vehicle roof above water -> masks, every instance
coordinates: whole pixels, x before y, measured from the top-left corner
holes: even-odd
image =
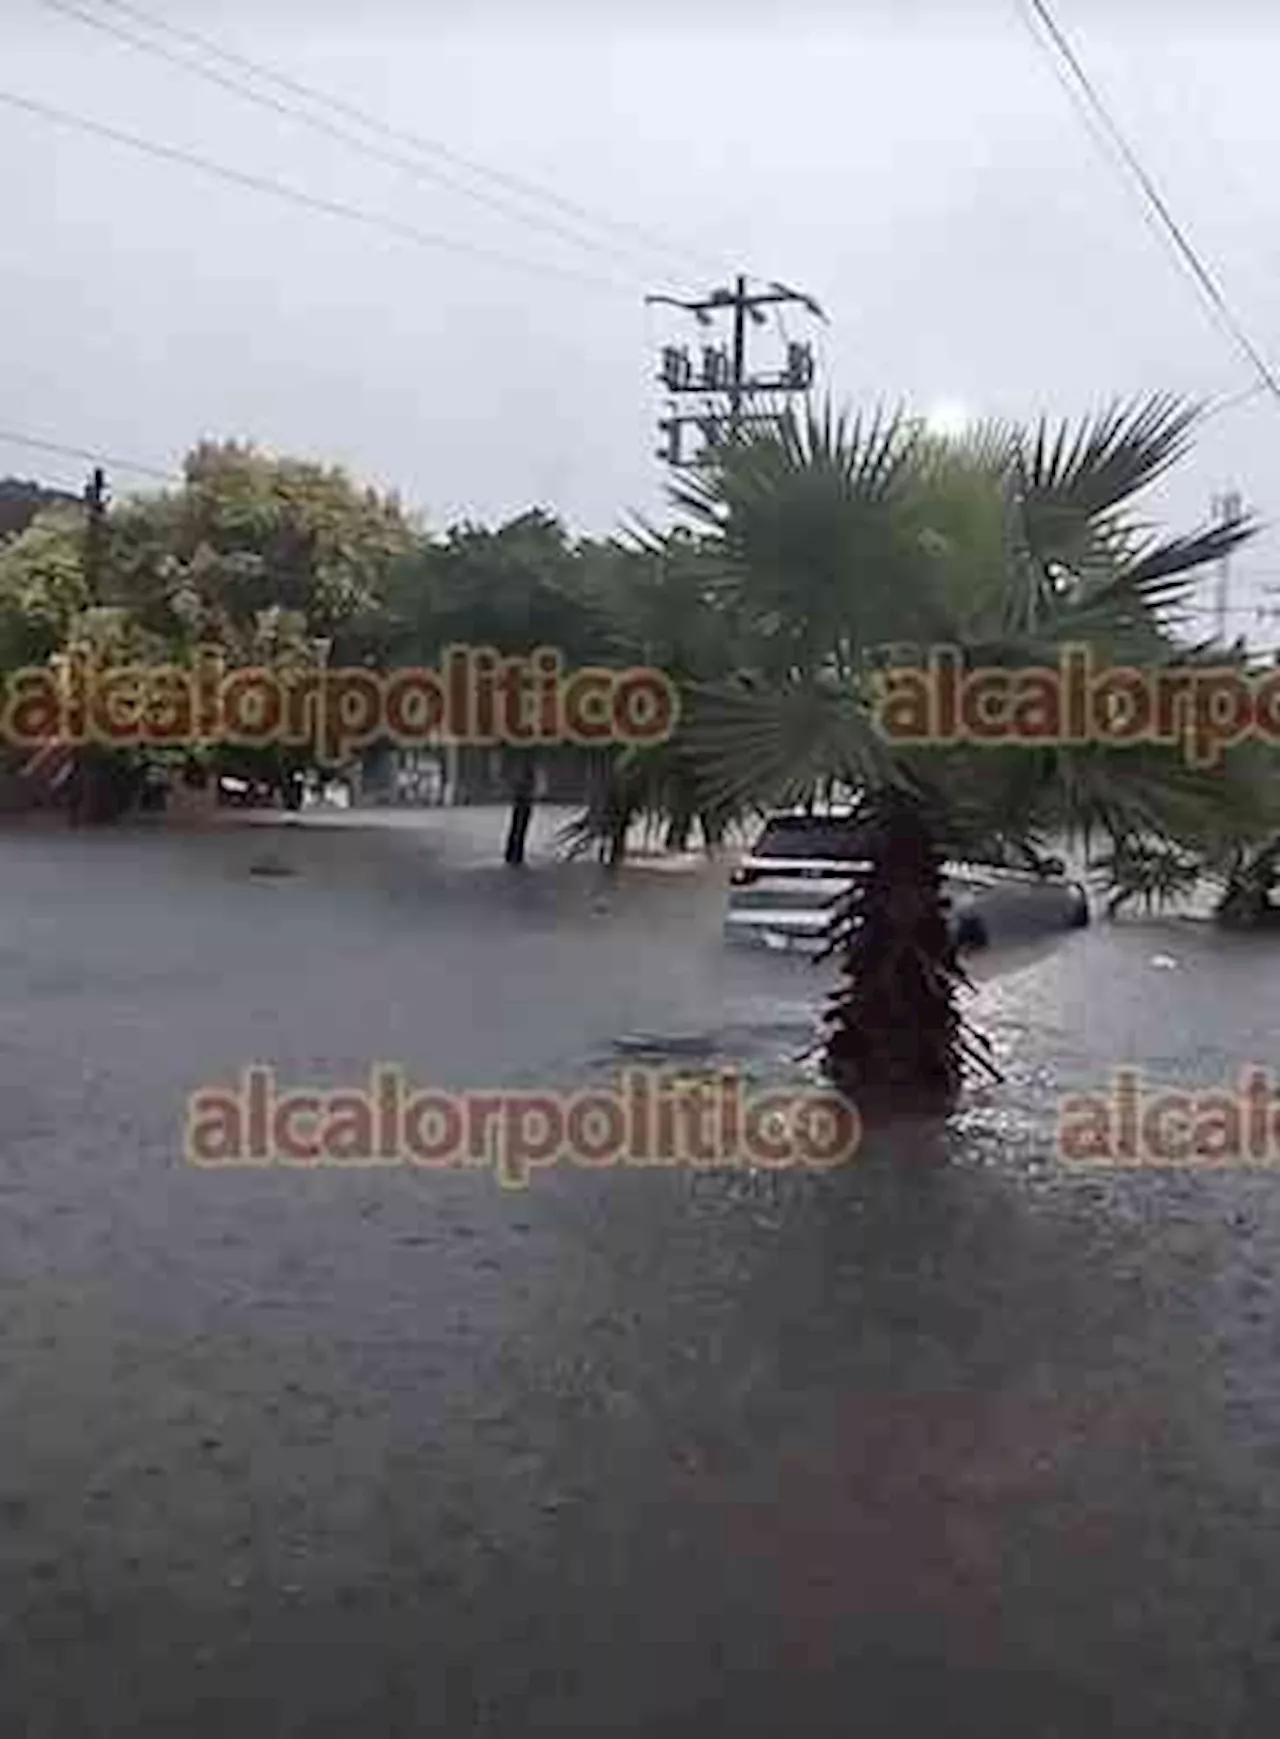
[[[778,812],[766,817],[762,828],[747,854],[750,859],[797,860],[837,862],[866,861],[871,851],[870,821],[857,806],[827,807],[810,814],[802,810]],[[1031,865],[988,857],[959,855],[949,858],[947,870],[970,872],[985,877],[996,875],[1008,881],[1038,881],[1046,879],[1046,870],[1035,871]],[[1056,866],[1048,875],[1060,875],[1064,866]]]
[[[855,809],[840,812],[828,812],[809,815],[802,813],[779,814],[769,817],[752,847],[753,856],[818,857],[846,858],[866,851],[868,827]]]

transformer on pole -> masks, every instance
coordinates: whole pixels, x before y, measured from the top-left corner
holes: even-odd
[[[787,340],[785,357],[775,370],[752,374],[748,367],[748,324],[764,325],[767,308],[797,305],[819,321],[826,317],[814,298],[776,282],[753,292],[746,277],[739,274],[732,288],[720,287],[694,300],[654,294],[645,299],[649,305],[663,304],[693,315],[707,335],[696,361],[688,346],[672,344],[663,347],[659,379],[669,395],[668,413],[658,425],[666,439],[657,456],[674,467],[702,464],[717,445],[763,427],[777,427],[786,413],[776,405],[812,388],[816,371],[812,344]],[[712,336],[718,317],[729,316],[731,323],[727,343]],[[688,454],[683,437],[690,428],[702,434],[701,447]]]

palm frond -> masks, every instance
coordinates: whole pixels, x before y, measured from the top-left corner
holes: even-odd
[[[686,728],[690,754],[697,765],[699,794],[706,803],[729,812],[759,805],[790,805],[828,786],[877,787],[901,782],[903,776],[890,746],[878,730],[870,710],[858,696],[844,687],[807,683],[782,688],[745,682],[696,690]]]
[[[832,663],[849,671],[863,648],[885,640],[908,620],[917,638],[938,638],[945,620],[936,588],[923,584],[911,500],[921,441],[917,426],[900,414],[881,412],[850,418],[827,405],[785,418],[777,432],[722,445],[704,471],[673,484],[671,500],[693,530],[708,539],[712,589],[762,645],[760,665],[779,677]]]
[[[1202,413],[1200,407],[1167,395],[1157,395],[1131,403],[1118,402],[1074,426],[1065,420],[1053,427],[1044,419],[1019,446],[1020,479],[1028,511],[1040,527],[1051,530],[1056,513],[1095,519],[1129,502],[1165,474],[1188,451],[1189,437]]]

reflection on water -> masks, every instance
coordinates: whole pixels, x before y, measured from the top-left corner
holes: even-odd
[[[969,956],[965,963],[972,984],[963,997],[966,1015],[990,1040],[1002,1080],[972,1082],[949,1130],[949,1152],[958,1164],[1037,1173],[1054,1166],[1059,1102],[1067,1094],[1107,1090],[1116,1069],[1136,1067],[1153,1087],[1231,1087],[1246,1068],[1274,1064],[1274,1035],[1280,1028],[1280,976],[1269,970],[1271,952],[1280,967],[1280,939],[1229,936],[1199,923],[1176,921],[1099,924],[1091,930]],[[717,964],[719,1000],[702,1025],[622,1034],[583,1065],[592,1076],[636,1064],[659,1069],[739,1072],[746,1080],[809,1081],[820,1079],[821,1015],[836,974],[830,965],[753,950],[732,950]]]

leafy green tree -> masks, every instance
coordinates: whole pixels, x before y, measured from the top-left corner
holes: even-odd
[[[84,567],[84,513],[77,507],[56,507],[40,512],[21,533],[0,545],[0,670],[13,670],[25,665],[41,664],[67,644],[72,628],[89,603]]]
[[[392,662],[434,662],[452,645],[490,648],[508,657],[527,656],[542,648],[558,650],[567,669],[586,662],[600,662],[603,627],[588,578],[592,546],[574,544],[559,519],[534,509],[492,529],[468,523],[451,528],[440,541],[422,545],[396,567],[389,590],[387,620]],[[535,803],[539,764],[545,749],[508,747],[503,751],[512,805],[504,856],[508,865],[523,866]]]
[[[342,469],[263,453],[249,445],[205,443],[187,457],[182,487],[135,497],[117,507],[110,516],[105,562],[105,594],[162,647],[167,661],[187,662],[200,646],[218,646],[228,662],[297,670],[375,661],[388,579],[394,564],[417,545],[422,535],[395,498],[358,486]],[[292,802],[304,770],[315,762],[318,750],[275,746],[263,749],[224,747],[214,759],[221,769],[267,778]]]
[[[0,478],[0,543],[25,531],[35,518],[53,508],[79,510],[82,504],[77,496],[41,485],[37,482],[12,477]]]
[[[109,565],[112,593],[159,634],[180,644],[203,638],[230,648],[246,647],[257,638],[264,614],[281,613],[297,619],[306,635],[331,641],[336,662],[344,653],[343,638],[381,608],[391,564],[414,547],[419,534],[395,498],[359,487],[342,469],[262,453],[250,446],[206,443],[188,456],[182,488],[133,499],[112,514]]]
[[[101,542],[93,598],[86,582],[87,527],[82,504],[42,512],[21,534],[0,546],[0,666],[44,661],[76,641],[92,643],[99,661],[182,662],[202,644],[216,644],[231,663],[309,664],[322,657],[335,665],[366,657],[370,626],[384,608],[383,589],[393,563],[417,545],[421,535],[394,498],[357,486],[342,469],[267,455],[246,445],[208,443],[189,455],[181,487],[128,498],[109,513]],[[290,789],[299,756],[267,756]]]

